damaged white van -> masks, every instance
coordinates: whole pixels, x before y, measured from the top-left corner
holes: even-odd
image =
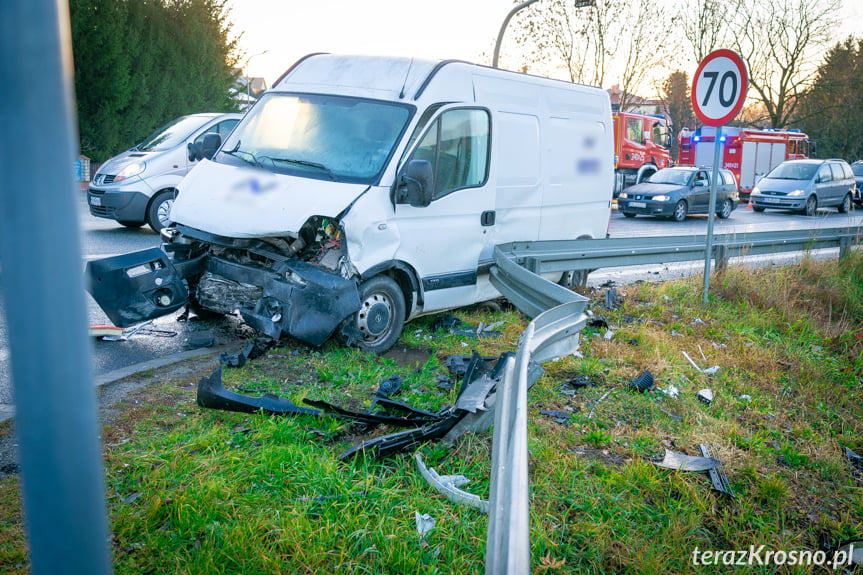
[[[170,216],[176,226],[162,230],[163,247],[88,263],[91,293],[114,323],[124,327],[189,306],[222,314],[238,312],[247,324],[275,338],[285,334],[317,347],[330,337],[379,353],[395,344],[406,321],[418,316],[500,297],[489,280],[494,245],[515,241],[606,237],[613,189],[613,133],[609,96],[600,89],[453,61],[316,54],[301,59],[259,99],[224,142],[208,142],[218,152],[198,164],[182,182]]]

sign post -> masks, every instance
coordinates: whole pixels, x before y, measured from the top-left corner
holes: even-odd
[[[748,75],[745,64],[742,59],[736,52],[726,49],[719,49],[712,52],[701,61],[694,76],[691,91],[691,101],[695,115],[703,124],[715,127],[715,147],[711,178],[706,245],[703,303],[708,303],[710,268],[712,255],[713,231],[716,203],[716,190],[721,158],[721,127],[735,117],[743,105],[748,87]]]

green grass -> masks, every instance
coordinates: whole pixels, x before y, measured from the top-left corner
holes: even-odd
[[[842,447],[863,451],[863,255],[856,253],[844,260],[753,272],[732,268],[713,280],[709,305],[702,305],[701,279],[618,288],[624,303],[615,311],[603,309],[604,293],[590,293],[593,309],[616,328],[613,340],[604,340],[602,328],[583,333],[580,358],[569,357],[544,365],[546,372],[530,392],[529,436],[531,555],[535,573],[703,573],[691,563],[693,549],[735,550],[764,545],[773,550],[818,549],[821,539],[863,538],[863,482],[853,476],[842,455]],[[194,380],[160,381],[120,407],[125,415],[103,430],[114,565],[116,573],[483,573],[487,516],[450,503],[424,483],[409,452],[382,460],[360,457],[346,463],[337,460],[339,452],[385,429],[365,433],[338,420],[305,416],[280,418],[205,410],[194,405]],[[405,382],[400,400],[430,410],[453,404],[456,393],[435,386],[449,355],[494,355],[515,350],[527,320],[515,311],[456,313],[469,324],[504,321],[499,338],[469,339],[431,330],[435,317],[410,322],[398,346],[427,352],[427,361],[416,367],[327,343],[320,351],[288,344],[238,369],[224,369],[226,388],[281,394],[299,404],[303,398],[325,399],[352,409],[367,409],[379,381],[397,373]],[[462,474],[472,481],[463,489],[488,498],[492,435],[466,434],[455,445],[425,444],[419,448],[427,464],[443,475]],[[716,445],[737,499],[713,492],[707,475],[664,470],[649,463],[668,449],[696,454],[700,443]],[[14,573],[26,570],[15,479],[0,483],[5,522],[0,522],[0,571]],[[647,369],[655,376],[657,390],[678,386],[679,396],[631,391],[628,384]],[[559,392],[561,383],[582,375],[595,384],[568,396]],[[431,514],[437,525],[421,539],[415,527],[414,512]],[[544,408],[571,412],[565,425],[539,414]],[[684,350],[700,367],[721,366],[713,376],[695,371],[683,355]],[[696,391],[710,387],[716,398],[708,405],[697,400]],[[771,574],[775,568],[759,567],[751,571]]]

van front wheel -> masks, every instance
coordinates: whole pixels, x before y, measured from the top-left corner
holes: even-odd
[[[147,212],[147,223],[157,234],[162,228],[170,226],[172,223],[170,216],[175,194],[173,190],[163,190],[154,196],[150,203]]]
[[[359,285],[360,310],[346,320],[354,325],[346,326],[356,335],[354,343],[358,348],[380,354],[385,352],[395,344],[403,329],[406,316],[405,297],[398,285],[392,278],[380,274]]]

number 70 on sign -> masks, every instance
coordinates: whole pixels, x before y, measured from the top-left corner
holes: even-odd
[[[736,52],[724,48],[713,52],[704,58],[700,64],[693,79],[691,98],[693,109],[698,119],[708,126],[720,126],[730,122],[742,107],[748,87],[748,76],[745,64],[742,59]]]

